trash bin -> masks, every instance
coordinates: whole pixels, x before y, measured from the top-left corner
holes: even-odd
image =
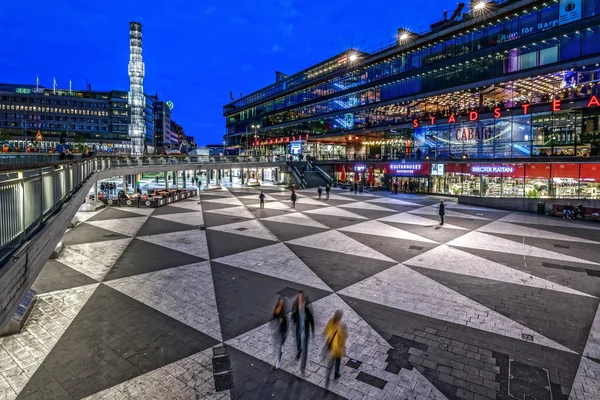
[[[537,205],[537,213],[540,215],[544,215],[545,213],[545,203],[541,202],[538,202]]]

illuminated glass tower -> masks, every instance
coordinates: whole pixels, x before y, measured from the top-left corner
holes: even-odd
[[[142,27],[140,23],[136,22],[130,22],[130,60],[128,66],[128,73],[130,80],[130,88],[128,100],[131,116],[131,121],[129,127],[129,136],[131,140],[131,154],[135,156],[140,156],[143,154],[146,129],[144,118],[145,98],[143,88],[143,81],[145,68],[142,57]]]

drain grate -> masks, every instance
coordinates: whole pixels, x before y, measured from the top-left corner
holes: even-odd
[[[199,230],[205,231],[206,229],[206,227],[204,226],[199,226]]]
[[[347,366],[356,370],[362,365],[362,362],[357,360],[351,359],[349,359],[346,364]]]
[[[522,339],[532,342],[534,341],[534,339],[533,335],[522,333]]]
[[[554,247],[557,248],[569,249],[570,247],[569,245],[557,244],[553,244]]]
[[[415,250],[419,251],[423,250],[423,247],[419,246],[418,246],[413,245],[408,248],[410,250]]]
[[[556,264],[547,262],[542,262],[542,266],[549,268],[557,269],[561,269],[570,271],[582,273],[586,273],[587,272],[584,268],[571,266],[567,265]]]
[[[366,373],[364,372],[359,372],[358,376],[355,378],[358,380],[380,389],[383,389],[387,383],[387,381]]]
[[[119,234],[106,234],[108,235],[103,235],[104,238],[118,238],[122,236]]]
[[[245,231],[249,229],[250,228],[241,227],[234,230],[239,231]]]
[[[596,277],[600,277],[600,271],[591,269],[585,269],[586,273],[590,276]]]

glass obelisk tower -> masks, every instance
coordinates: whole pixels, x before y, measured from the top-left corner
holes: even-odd
[[[145,130],[144,116],[145,100],[143,88],[143,81],[145,69],[142,57],[142,27],[140,23],[136,22],[130,22],[130,58],[128,66],[128,73],[130,80],[130,89],[128,99],[130,110],[131,119],[128,132],[131,140],[131,155],[135,156],[139,156],[143,155],[144,148]]]

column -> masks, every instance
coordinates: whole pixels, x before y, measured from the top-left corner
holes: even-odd
[[[258,184],[259,181],[259,170],[260,169],[256,168],[255,173],[255,179]]]
[[[165,190],[168,190],[169,188],[169,181],[168,172],[165,172],[164,181],[165,179]]]
[[[230,167],[229,172],[229,178],[231,184],[232,182],[232,177],[233,177],[232,173],[232,169]]]
[[[178,183],[179,185],[178,178],[178,171],[174,171],[174,184],[176,189],[178,189]]]
[[[98,180],[95,181],[94,190],[94,200],[96,201],[100,200],[98,198],[98,189],[99,191],[98,186],[99,186],[98,184]]]
[[[186,189],[186,183],[187,179],[186,172],[184,169],[182,173],[183,179],[183,189]]]
[[[137,189],[141,189],[141,184],[140,179],[141,181],[141,176],[140,174],[136,174],[135,177],[135,188]]]
[[[210,188],[209,187],[210,182],[210,178],[209,173],[210,175],[210,170],[206,170],[205,174],[206,180],[206,189]]]
[[[123,178],[123,189],[124,193],[127,193],[127,175],[124,175]]]
[[[244,185],[244,169],[242,168],[240,168],[240,174],[241,180],[241,184]]]
[[[279,181],[278,171],[276,167],[274,170],[274,174],[273,181],[276,183],[280,182]]]
[[[261,182],[264,182],[264,168],[262,168],[261,171]]]

